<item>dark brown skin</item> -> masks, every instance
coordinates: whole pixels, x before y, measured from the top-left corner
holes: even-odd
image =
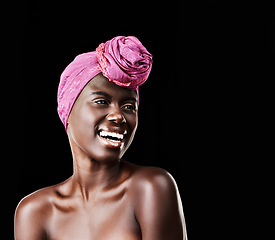
[[[74,173],[69,179],[57,185],[42,189],[24,198],[18,205],[15,216],[15,240],[40,240],[44,239],[59,240],[152,240],[187,240],[184,218],[180,196],[175,182],[170,174],[164,170],[159,168],[137,166],[121,159],[133,139],[137,126],[137,97],[136,92],[122,88],[111,82],[100,73],[90,81],[79,96],[75,103],[68,120],[68,135],[73,157]],[[122,142],[108,140],[98,136],[101,130],[118,133],[126,135]]]

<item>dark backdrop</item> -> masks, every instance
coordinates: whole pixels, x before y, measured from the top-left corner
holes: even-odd
[[[13,213],[19,201],[25,196],[38,189],[61,182],[72,174],[72,162],[70,149],[64,128],[58,117],[56,98],[60,74],[77,54],[94,50],[99,44],[119,35],[135,35],[153,55],[154,62],[150,78],[140,89],[139,126],[133,143],[126,153],[123,159],[142,165],[157,166],[168,170],[176,180],[182,198],[189,238],[193,240],[208,234],[209,229],[205,224],[210,221],[210,226],[219,224],[219,228],[227,227],[219,218],[229,212],[231,208],[226,203],[232,196],[232,179],[239,174],[241,162],[245,155],[246,139],[250,122],[245,116],[251,107],[250,89],[254,82],[246,82],[274,64],[274,21],[273,12],[268,10],[266,15],[257,9],[251,14],[249,6],[222,4],[218,1],[205,1],[201,3],[183,4],[173,0],[154,4],[147,1],[131,2],[114,1],[110,4],[102,1],[97,3],[85,1],[36,1],[22,2],[14,14],[17,20],[12,32],[12,48],[16,50],[17,67],[11,70],[16,81],[12,82],[16,97],[13,104],[12,119],[13,130],[7,141],[11,147],[10,153],[13,182],[7,187],[14,189],[14,195],[10,201],[9,228],[12,232]],[[259,23],[255,12],[264,17]],[[257,47],[253,47],[255,40],[259,41]],[[255,33],[256,28],[262,37]]]

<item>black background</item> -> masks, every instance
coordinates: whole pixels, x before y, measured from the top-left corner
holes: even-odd
[[[236,179],[243,174],[245,162],[258,153],[249,143],[256,131],[250,131],[255,121],[255,109],[260,110],[258,103],[263,96],[260,85],[274,78],[273,68],[275,51],[274,40],[274,11],[267,6],[231,4],[218,1],[206,1],[187,4],[172,0],[164,2],[141,1],[137,2],[121,1],[106,2],[76,1],[35,1],[21,2],[12,13],[14,23],[8,27],[8,34],[12,45],[9,49],[10,62],[17,61],[9,71],[12,82],[13,102],[6,119],[12,126],[6,141],[9,148],[4,147],[9,163],[8,167],[10,174],[6,190],[12,189],[14,195],[9,201],[8,229],[12,232],[14,212],[19,201],[25,196],[38,189],[61,182],[72,175],[72,162],[70,149],[64,128],[58,117],[56,97],[60,74],[77,54],[94,50],[99,44],[119,35],[138,37],[153,57],[153,67],[149,79],[140,89],[139,126],[133,143],[125,155],[123,159],[142,165],[157,166],[168,170],[176,180],[182,198],[189,239],[209,239],[210,233],[222,238],[228,226],[223,217],[231,214],[232,205],[238,201],[238,191],[234,186]]]

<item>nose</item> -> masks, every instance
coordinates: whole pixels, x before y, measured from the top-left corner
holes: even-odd
[[[124,116],[119,109],[115,109],[115,110],[109,113],[106,118],[107,118],[107,120],[116,124],[121,124],[126,122],[126,120]]]

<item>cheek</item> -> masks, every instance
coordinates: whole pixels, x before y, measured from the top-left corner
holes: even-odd
[[[132,142],[135,135],[136,129],[137,131],[138,122],[138,118],[139,117],[135,116],[133,117],[132,117],[128,119],[126,119],[128,123],[129,131],[130,129],[131,135],[129,136],[129,140],[127,141],[129,141],[127,145],[127,149],[131,143]]]
[[[128,118],[128,126],[129,130],[131,133],[132,134],[128,135],[127,142],[124,146],[123,150],[121,151],[120,158],[122,158],[122,157],[127,150],[131,144],[134,138],[136,130],[137,130],[138,123],[138,119],[136,116],[134,120],[133,118],[130,122]]]
[[[76,142],[83,144],[88,143],[95,137],[96,131],[96,123],[100,120],[100,116],[89,109],[89,106],[84,106],[86,107],[78,108],[78,111],[73,111],[72,114],[69,119],[69,124],[68,129]]]

